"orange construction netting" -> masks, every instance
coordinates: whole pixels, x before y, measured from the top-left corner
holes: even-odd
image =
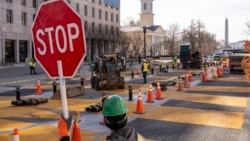
[[[248,82],[250,82],[250,57],[249,56],[245,56],[242,60],[241,63],[243,70],[244,68],[245,77]],[[250,52],[250,41],[246,40],[244,42],[244,48],[245,52]]]

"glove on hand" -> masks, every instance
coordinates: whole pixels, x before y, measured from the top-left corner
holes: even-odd
[[[59,135],[61,137],[69,136],[69,132],[71,125],[72,120],[72,116],[69,116],[68,119],[65,119],[63,115],[61,115],[59,119],[58,125]]]

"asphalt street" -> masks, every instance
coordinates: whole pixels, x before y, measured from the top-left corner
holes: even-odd
[[[128,114],[129,120],[128,126],[133,127],[148,140],[167,141],[249,141],[250,137],[250,127],[249,123],[250,115],[249,85],[245,80],[243,75],[239,73],[234,74],[230,74],[228,68],[223,70],[223,76],[206,82],[202,82],[200,77],[194,78],[191,83],[189,88],[184,88],[183,91],[178,91],[178,86],[169,86],[166,91],[162,91],[164,100],[157,100],[153,103],[146,103],[147,97],[148,85],[141,84],[142,80],[141,76],[137,75],[135,79],[131,79],[129,75],[126,78],[128,84],[142,88],[143,92],[143,101],[145,112],[144,114],[135,114],[135,110],[137,105],[138,90],[133,90],[133,101],[129,101],[127,91],[107,91],[111,93],[117,93],[125,100],[129,110]],[[57,99],[50,99],[48,103],[35,106],[14,107],[10,105],[9,99],[0,101],[0,132],[0,139],[11,141],[12,139],[10,134],[13,128],[19,127],[21,140],[29,141],[38,140],[58,140],[57,133],[57,119],[61,112],[61,102]],[[89,82],[86,87],[86,92],[84,95],[68,99],[69,108],[71,115],[75,111],[81,109],[80,124],[82,140],[97,141],[105,140],[105,136],[109,134],[109,130],[104,126],[98,123],[103,120],[101,113],[91,113],[83,111],[86,107],[100,99],[103,91],[96,92],[89,89]],[[176,70],[168,72],[169,73],[158,72],[148,77],[149,83],[156,80],[172,79],[172,77],[176,77],[183,74],[186,71]],[[45,77],[47,76],[41,69],[41,74],[34,76],[29,75],[27,69],[17,66],[15,71],[27,70],[20,77],[16,76],[20,80],[24,78],[34,79],[34,83],[39,75]],[[4,81],[1,80],[1,87],[7,87],[6,81],[8,78],[4,76]],[[0,93],[0,98],[6,97]],[[154,96],[156,94],[155,88],[153,89]],[[4,70],[7,73],[12,72]],[[32,84],[32,81],[26,83]],[[5,68],[1,68],[0,71],[0,72]]]

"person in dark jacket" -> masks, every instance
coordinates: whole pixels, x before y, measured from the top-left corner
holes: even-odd
[[[103,103],[103,106],[102,113],[104,117],[105,124],[111,131],[110,135],[107,136],[106,140],[109,141],[142,141],[145,139],[134,129],[135,128],[127,127],[127,112],[128,110],[123,99],[117,95],[111,95],[107,97]]]

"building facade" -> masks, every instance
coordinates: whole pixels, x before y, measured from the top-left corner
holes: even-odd
[[[153,3],[153,0],[140,0],[141,2],[140,24],[140,26],[134,27],[127,27],[125,26],[121,28],[121,31],[125,33],[129,36],[131,37],[131,42],[129,46],[129,52],[128,50],[129,56],[132,56],[160,56],[168,54],[164,47],[164,42],[165,32],[163,28],[159,25],[154,25]],[[146,28],[145,32],[142,28]]]
[[[32,25],[40,5],[49,0],[2,0],[0,3],[0,63],[3,65],[9,63],[15,63],[24,62],[29,59],[34,57],[33,45],[32,41],[31,28]],[[117,47],[115,40],[116,35],[120,30],[120,0],[66,0],[71,7],[78,13],[80,14],[84,23],[85,34],[86,38],[87,51],[85,60],[91,60],[94,56],[104,52],[120,51]]]

